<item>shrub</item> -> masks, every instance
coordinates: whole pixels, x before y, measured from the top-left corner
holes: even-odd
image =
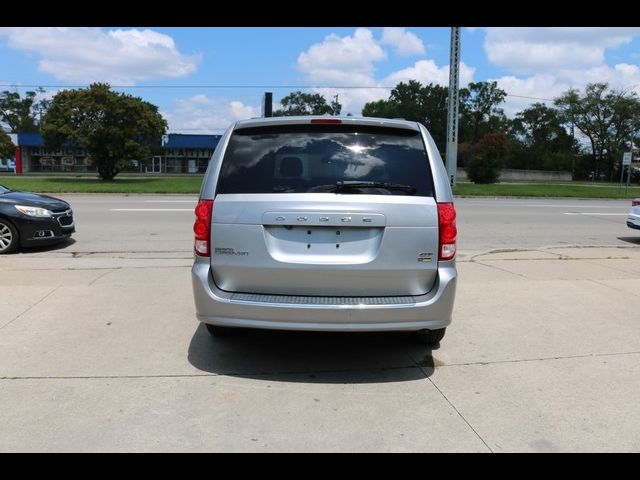
[[[505,134],[501,132],[487,133],[476,145],[474,157],[469,161],[466,167],[467,176],[472,182],[483,184],[496,183],[500,175],[504,158],[507,152],[507,144],[508,140]]]

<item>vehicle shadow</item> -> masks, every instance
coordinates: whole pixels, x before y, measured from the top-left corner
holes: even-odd
[[[200,324],[194,333],[188,349],[188,360],[193,366],[202,371],[222,375],[273,381],[312,383],[335,383],[339,384],[400,382],[425,379],[434,372],[434,362],[431,349],[420,344],[413,335],[401,332],[369,333],[301,332],[243,329],[228,337],[214,338],[207,331],[204,325]]]
[[[18,253],[27,254],[33,254],[61,250],[65,249],[75,244],[76,240],[72,238],[68,238],[57,243],[51,245],[47,245],[31,247],[24,247],[18,250]]]
[[[640,246],[640,229],[637,236],[633,237],[617,237],[617,239],[631,244]]]

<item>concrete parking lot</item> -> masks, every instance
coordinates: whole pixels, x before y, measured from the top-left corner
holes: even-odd
[[[0,451],[469,451],[473,452],[548,451],[639,451],[640,443],[640,236],[623,224],[629,201],[459,199],[459,283],[453,322],[439,348],[428,350],[403,334],[343,334],[251,331],[223,340],[213,339],[195,319],[190,280],[193,197],[144,197],[69,195],[79,226],[73,241],[55,248],[26,251],[0,259]]]

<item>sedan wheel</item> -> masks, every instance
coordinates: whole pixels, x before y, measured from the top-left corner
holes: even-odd
[[[16,230],[11,223],[9,223],[3,220],[0,220],[0,254],[4,254],[9,253],[17,249],[18,245],[18,234]]]

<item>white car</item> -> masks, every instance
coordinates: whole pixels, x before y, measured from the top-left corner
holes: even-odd
[[[635,198],[637,199],[632,200],[632,206],[629,213],[627,220],[627,225],[629,228],[640,229],[640,198]]]

